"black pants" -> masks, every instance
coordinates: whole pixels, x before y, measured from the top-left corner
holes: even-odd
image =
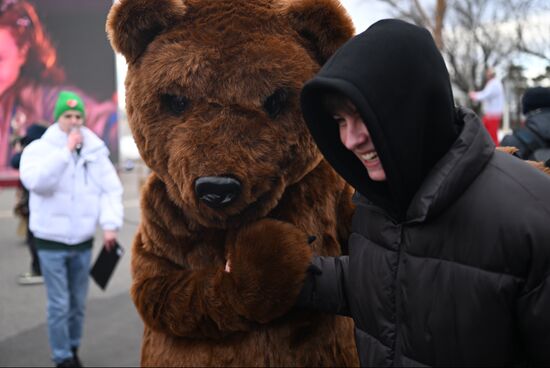
[[[29,248],[29,250],[31,254],[31,270],[33,274],[37,275],[41,275],[41,270],[39,260],[35,243],[35,239],[34,234],[29,230],[31,229],[27,229],[27,244]]]

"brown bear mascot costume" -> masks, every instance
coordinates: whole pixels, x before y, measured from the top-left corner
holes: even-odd
[[[352,211],[351,190],[323,160],[307,130],[299,109],[299,92],[304,82],[313,76],[332,53],[353,34],[352,22],[337,0],[122,0],[114,5],[107,19],[107,29],[113,48],[127,59],[126,101],[130,127],[142,157],[153,172],[142,192],[142,220],[133,245],[131,296],[145,324],[141,362],[145,366],[351,366],[358,364],[351,319],[292,309],[313,254],[339,255],[348,235]],[[310,242],[310,247],[296,246]]]

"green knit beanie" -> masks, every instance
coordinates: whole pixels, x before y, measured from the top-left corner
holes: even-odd
[[[56,122],[61,115],[65,112],[69,110],[76,110],[81,112],[83,119],[85,115],[85,109],[84,104],[81,98],[76,93],[69,91],[60,91],[54,110],[54,122]]]

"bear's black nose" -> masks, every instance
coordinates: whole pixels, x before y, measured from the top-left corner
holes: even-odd
[[[209,176],[207,177],[201,177],[195,180],[195,193],[198,198],[211,208],[219,208],[224,207],[230,204],[239,196],[241,189],[241,183],[236,179],[230,177],[216,176]]]

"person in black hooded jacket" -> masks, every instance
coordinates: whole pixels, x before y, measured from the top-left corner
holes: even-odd
[[[524,159],[546,162],[550,162],[550,88],[540,86],[528,88],[522,96],[522,112],[526,119],[524,126],[514,130],[513,133],[504,137],[501,142],[501,146],[512,146],[518,148],[518,152],[514,155]]]
[[[355,211],[349,243],[349,256],[315,258],[298,301],[299,306],[353,317],[355,323],[357,348],[362,366],[389,366],[550,365],[550,182],[550,178],[513,156],[498,152],[477,116],[470,110],[455,107],[448,73],[443,59],[428,31],[401,20],[381,20],[344,44],[302,90],[301,101],[305,120],[320,150],[335,170],[355,188]]]

